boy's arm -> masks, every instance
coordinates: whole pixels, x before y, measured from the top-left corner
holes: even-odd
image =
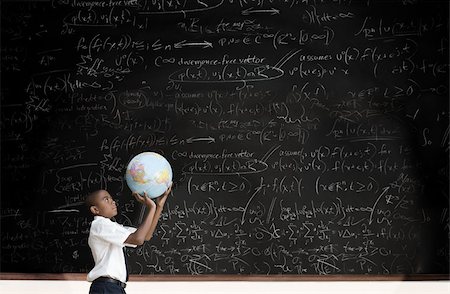
[[[164,195],[159,196],[155,201],[156,201],[156,209],[155,214],[154,214],[152,223],[149,230],[147,232],[145,241],[146,240],[147,241],[151,239],[154,232],[163,209],[167,198],[171,191],[172,185],[165,191]]]
[[[156,203],[151,199],[145,195],[141,196],[137,193],[133,193],[133,194],[137,201],[143,203],[149,210],[147,215],[144,220],[135,232],[130,234],[124,243],[136,245],[141,245],[147,240],[147,234],[152,227],[156,209]]]

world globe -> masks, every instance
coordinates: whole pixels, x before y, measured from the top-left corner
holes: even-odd
[[[162,195],[172,183],[172,168],[168,161],[160,154],[153,152],[144,152],[137,155],[128,163],[125,175],[127,184],[132,191],[141,194],[146,193],[148,197],[155,198]]]

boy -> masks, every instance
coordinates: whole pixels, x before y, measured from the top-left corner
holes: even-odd
[[[91,224],[88,242],[91,249],[95,264],[94,268],[88,273],[87,280],[92,283],[90,289],[90,294],[97,294],[104,293],[113,294],[117,293],[124,294],[128,276],[125,257],[123,250],[125,246],[135,247],[142,244],[146,241],[150,240],[155,229],[166,200],[171,190],[171,186],[163,194],[154,201],[146,195],[142,196],[137,193],[132,193],[137,201],[147,206],[148,214],[138,228],[126,227],[112,221],[111,218],[117,215],[117,207],[115,202],[107,191],[101,190],[93,192],[87,196],[86,203],[90,211],[94,215],[94,219]]]

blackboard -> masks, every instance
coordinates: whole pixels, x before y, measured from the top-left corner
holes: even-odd
[[[1,271],[25,273],[87,273],[94,264],[86,241],[91,218],[82,204],[88,192],[101,188],[107,189],[119,203],[118,223],[137,226],[143,210],[134,200],[123,178],[126,165],[133,156],[145,151],[160,152],[171,162],[175,185],[151,242],[128,252],[132,275],[261,275],[265,276],[439,274],[449,274],[449,176],[448,171],[449,93],[449,40],[448,1],[253,0],[152,1],[122,0],[101,1],[55,0],[51,1],[1,1]]]

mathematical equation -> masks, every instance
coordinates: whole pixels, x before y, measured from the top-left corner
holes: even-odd
[[[87,238],[91,218],[84,209],[85,196],[92,190],[107,189],[119,205],[118,222],[135,227],[141,222],[142,208],[132,197],[124,179],[126,165],[133,156],[143,151],[158,151],[170,161],[174,175],[174,185],[152,240],[141,247],[128,250],[132,274],[259,274],[263,275],[292,274],[383,274],[448,273],[448,124],[448,2],[394,1],[388,4],[371,1],[243,1],[221,0],[199,1],[78,1],[56,0],[47,2],[6,2],[2,8],[2,99],[0,124],[2,131],[2,266],[5,271],[89,272],[92,264]]]

